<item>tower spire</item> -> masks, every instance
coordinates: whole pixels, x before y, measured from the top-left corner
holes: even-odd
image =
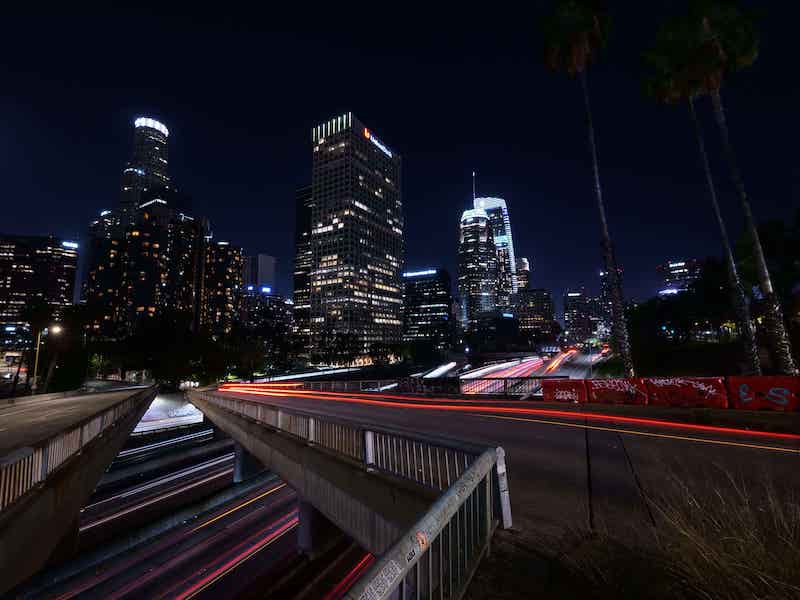
[[[473,207],[475,202],[476,196],[476,173],[474,170],[472,173],[472,178],[473,198]]]

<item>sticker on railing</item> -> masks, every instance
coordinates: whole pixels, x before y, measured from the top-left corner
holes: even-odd
[[[393,589],[393,585],[402,572],[401,566],[394,560],[386,564],[361,595],[359,600],[382,600]]]

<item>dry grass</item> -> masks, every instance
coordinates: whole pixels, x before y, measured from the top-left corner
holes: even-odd
[[[661,598],[743,600],[757,599],[770,600],[800,599],[800,506],[796,490],[779,490],[775,484],[765,481],[756,486],[749,486],[726,475],[699,492],[696,485],[689,485],[674,479],[670,491],[650,500],[651,508],[658,526],[644,537],[649,539],[638,543],[624,542],[607,534],[571,536],[570,547],[562,552],[558,561],[583,596],[593,598]]]

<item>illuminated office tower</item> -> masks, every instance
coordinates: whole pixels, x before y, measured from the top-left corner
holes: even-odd
[[[312,251],[311,240],[312,187],[308,185],[297,189],[295,197],[296,218],[295,223],[295,255],[293,275],[293,297],[294,331],[301,339],[306,350],[309,346],[311,331],[311,303],[310,299],[311,289],[310,285],[311,279]]]
[[[521,257],[516,259],[516,272],[517,290],[529,289],[530,287],[531,276],[530,265],[528,258]]]
[[[318,348],[330,331],[351,336],[357,353],[356,363],[368,363],[368,349],[373,342],[391,344],[401,341],[402,313],[402,269],[404,249],[401,185],[401,158],[349,112],[313,128],[311,134],[313,147],[312,182],[310,299],[311,311],[311,344]]]
[[[0,323],[4,327],[3,332],[13,332],[15,327],[28,327],[23,318],[24,307],[40,300],[48,304],[53,312],[54,319],[58,319],[64,307],[72,305],[78,258],[78,246],[76,242],[62,240],[53,236],[30,236],[4,235],[0,238]]]
[[[482,208],[465,210],[460,221],[460,236],[458,252],[458,290],[461,297],[462,323],[465,330],[475,330],[480,314],[496,310],[497,304],[498,278],[498,258],[494,241],[492,225],[486,212]]]
[[[201,324],[209,329],[216,337],[230,333],[234,323],[238,319],[241,302],[243,267],[242,249],[232,245],[226,241],[209,241],[206,246],[201,307]]]
[[[123,225],[129,224],[132,220],[134,212],[144,200],[143,195],[147,192],[171,187],[168,172],[168,140],[169,132],[166,126],[160,122],[148,117],[139,117],[134,120],[134,134],[132,154],[123,171],[120,203]]]
[[[542,340],[547,338],[551,335],[555,318],[553,301],[550,293],[547,289],[522,287],[518,291],[514,315],[519,319],[519,327],[521,332],[537,340]]]
[[[516,262],[508,208],[504,199],[493,197],[477,197],[474,201],[474,208],[485,210],[491,225],[497,255],[498,273],[497,308],[506,310],[511,306],[513,294],[517,292],[516,269]]]
[[[408,342],[427,342],[441,350],[446,350],[452,337],[451,309],[452,301],[450,275],[444,268],[429,268],[404,273],[404,312],[403,341]]]
[[[593,335],[593,324],[592,319],[593,307],[592,298],[588,296],[584,288],[567,290],[564,295],[563,303],[564,307],[564,331],[563,333],[565,342],[569,344],[575,344],[582,343]]]
[[[245,286],[252,286],[259,289],[266,287],[270,288],[270,293],[277,292],[276,283],[276,261],[275,257],[265,254],[257,254],[244,257],[243,264],[243,280]]]

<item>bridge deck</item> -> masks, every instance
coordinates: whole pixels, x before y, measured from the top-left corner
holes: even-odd
[[[108,408],[139,390],[130,388],[123,390],[55,398],[51,397],[38,400],[35,396],[19,398],[15,403],[0,406],[0,458],[19,448],[35,445]]]

